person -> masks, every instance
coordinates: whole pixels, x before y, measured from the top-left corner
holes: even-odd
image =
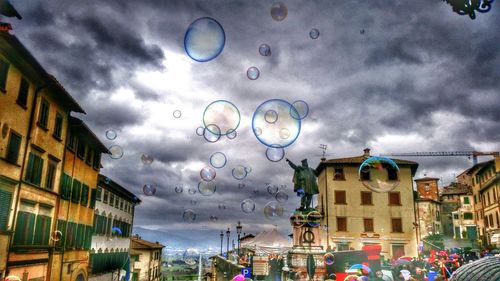
[[[301,160],[302,166],[297,166],[287,158],[286,161],[294,171],[293,181],[294,183],[294,192],[297,192],[299,196],[299,193],[302,189],[304,194],[301,199],[301,205],[299,210],[306,210],[311,208],[312,196],[319,193],[318,186],[316,181],[317,177],[317,171],[313,169],[308,166],[307,159]]]

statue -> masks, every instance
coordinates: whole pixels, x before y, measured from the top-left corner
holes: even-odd
[[[297,192],[298,196],[302,190],[303,194],[301,201],[301,207],[297,210],[306,210],[311,208],[312,196],[319,193],[317,182],[317,171],[313,169],[308,166],[307,159],[301,161],[302,165],[298,166],[296,165],[288,159],[286,159],[287,163],[294,169],[294,174],[293,178],[294,186],[294,192]]]

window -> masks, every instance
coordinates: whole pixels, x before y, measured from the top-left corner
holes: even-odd
[[[71,201],[74,203],[78,203],[80,202],[81,190],[81,184],[78,180],[74,179],[73,182],[71,197]]]
[[[94,153],[94,150],[90,148],[90,145],[87,149],[86,160],[87,161],[85,161],[88,166],[92,166]]]
[[[401,233],[403,232],[402,227],[402,219],[400,218],[392,218],[391,221],[391,228],[393,233]]]
[[[362,219],[364,220],[364,232],[373,232],[374,230],[373,218],[366,218]]]
[[[84,184],[82,186],[81,200],[80,201],[81,205],[86,206],[87,206],[88,202],[89,190],[89,186]]]
[[[11,163],[17,164],[18,160],[22,137],[16,133],[11,130],[7,149],[6,160],[10,162]]]
[[[395,167],[394,169],[392,166],[387,168],[388,176],[388,180],[391,181],[397,181],[398,179],[398,171]]]
[[[75,151],[76,141],[77,143],[77,138],[71,131],[69,134],[67,147],[69,150],[74,152]]]
[[[119,207],[120,198],[117,196],[116,195],[114,207],[116,208],[120,208]]]
[[[29,83],[26,79],[22,77],[20,83],[18,96],[17,100],[18,104],[22,105],[22,106],[26,107],[29,90]]]
[[[397,259],[405,255],[404,245],[392,244],[391,246],[392,250],[392,254],[393,254],[392,258],[396,260]]]
[[[62,133],[63,117],[58,111],[56,114],[56,116],[54,130],[54,131],[53,135],[56,139],[61,140]]]
[[[47,172],[46,177],[46,183],[45,187],[48,189],[52,190],[54,187],[55,177],[57,166],[57,162],[53,160],[49,160]]]
[[[7,77],[9,68],[9,64],[6,62],[0,59],[0,90],[4,92],[5,92]]]
[[[84,159],[86,150],[86,146],[85,142],[81,139],[78,140],[77,152],[77,156],[82,159]]]
[[[335,191],[335,204],[346,204],[346,191]]]
[[[500,221],[499,216],[497,211],[495,215],[496,217],[497,229],[500,225]]]
[[[398,192],[390,192],[388,193],[389,201],[389,205],[401,205],[400,197],[400,193]]]
[[[72,179],[70,176],[65,173],[63,173],[63,174],[60,185],[61,187],[60,195],[61,193],[61,198],[66,200],[70,199],[71,195]]]
[[[474,203],[477,204],[478,203],[477,200],[477,195],[474,195]]]
[[[97,170],[101,167],[100,166],[101,155],[99,151],[94,151],[93,166],[94,169]]]
[[[372,192],[368,191],[361,191],[361,205],[373,205],[372,200]]]
[[[121,198],[120,200],[120,210],[123,210],[124,204],[124,202]]]
[[[493,219],[493,215],[491,214],[487,217],[489,217],[489,224],[492,229],[494,226]]]
[[[34,245],[48,245],[51,226],[51,216],[39,215],[36,218],[36,223],[34,237]]]
[[[91,189],[91,194],[89,208],[95,208],[96,195],[97,191],[96,189]]]
[[[110,193],[109,201],[109,205],[112,206],[114,206],[114,194],[112,193]]]
[[[334,180],[345,180],[344,172],[343,168],[335,168],[334,171]]]
[[[365,181],[369,181],[370,179],[370,171],[369,167],[365,167],[365,168],[361,170],[360,176],[360,180]]]
[[[347,231],[347,218],[345,217],[337,217],[337,231]]]
[[[425,183],[424,188],[425,191],[428,192],[430,191],[430,184],[429,183]]]
[[[453,219],[458,220],[459,219],[459,215],[457,214],[453,214]]]
[[[97,201],[101,201],[102,195],[102,189],[101,187],[97,187],[96,190],[96,199]]]
[[[43,160],[39,155],[35,154],[32,152],[30,152],[28,162],[28,166],[26,172],[25,180],[30,183],[37,185],[41,185],[41,180],[43,165]]]
[[[473,214],[470,212],[464,212],[463,215],[463,219],[466,220],[472,220],[473,218]]]
[[[108,203],[108,191],[105,190],[104,192],[103,199],[103,203]]]
[[[20,246],[23,245],[33,245],[33,239],[35,220],[35,214],[28,212],[23,211],[19,211],[17,215],[17,219],[16,226],[14,234],[14,245]]]
[[[464,197],[463,198],[463,204],[465,205],[469,205],[470,204],[470,200],[468,196]]]
[[[0,206],[2,206],[0,209],[0,231],[6,231],[7,229],[8,222],[9,216],[12,197],[12,193],[9,192],[4,190],[0,189]]]
[[[49,115],[49,104],[46,100],[42,98],[41,101],[39,114],[38,119],[38,125],[46,129],[47,127]]]

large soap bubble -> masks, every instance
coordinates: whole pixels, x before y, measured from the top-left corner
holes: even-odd
[[[232,103],[228,101],[224,100],[217,100],[208,105],[205,110],[203,116],[203,123],[205,127],[205,131],[209,131],[214,134],[222,135],[226,135],[229,133],[231,133],[237,129],[240,123],[240,113],[237,107]],[[214,125],[218,128],[213,127],[208,125]]]
[[[259,47],[259,51],[260,55],[265,56],[270,56],[271,54],[271,49],[269,45],[265,44],[261,44]]]
[[[111,158],[116,160],[122,158],[124,153],[122,147],[118,145],[113,145],[108,148],[108,149],[111,154],[109,155],[110,157]]]
[[[182,216],[184,221],[188,223],[191,223],[195,221],[197,216],[196,212],[194,210],[190,209],[186,209],[183,213]]]
[[[117,135],[117,132],[116,131],[112,129],[108,129],[107,131],[106,129],[105,135],[108,140],[112,140],[116,139]]]
[[[185,34],[184,41],[184,48],[189,57],[196,61],[203,62],[209,61],[217,57],[223,50],[225,43],[225,34],[223,28],[215,19],[207,17],[203,17],[194,21],[188,28]]]
[[[279,187],[276,185],[267,185],[267,189],[268,193],[272,195],[276,194],[279,190]]]
[[[397,164],[391,159],[386,157],[378,157],[374,156],[367,159],[360,165],[358,172],[359,177],[363,185],[369,189],[375,192],[388,192],[396,188],[399,183],[399,168]]]
[[[267,146],[272,147],[278,146],[284,148],[290,145],[298,138],[301,127],[301,120],[293,117],[294,116],[299,116],[299,114],[295,108],[289,102],[279,99],[271,99],[258,106],[254,113],[252,121],[252,127],[255,135],[260,142]],[[268,121],[270,120],[274,121],[274,119],[270,119],[270,115],[274,115],[268,112],[274,112],[278,114],[275,122],[271,123]]]
[[[142,163],[145,165],[151,165],[154,160],[154,157],[148,154],[142,154],[141,159]]]
[[[255,209],[255,204],[253,200],[249,199],[246,199],[242,201],[241,206],[241,210],[245,213],[252,213]]]
[[[200,181],[198,184],[198,190],[200,193],[201,194],[205,196],[209,196],[215,193],[216,189],[216,184],[213,182]]]
[[[290,113],[293,118],[298,119],[303,119],[308,116],[309,111],[309,107],[307,103],[305,101],[301,100],[297,100],[292,103],[293,107],[297,110],[295,111],[291,110]]]
[[[239,165],[232,169],[232,174],[234,178],[238,180],[242,180],[246,177],[248,173],[246,167]]]
[[[206,166],[200,170],[200,176],[203,181],[207,181],[208,182],[214,180],[216,176],[216,172],[212,167]]]
[[[227,159],[224,153],[220,152],[216,152],[212,154],[210,158],[210,164],[215,168],[222,168],[226,165],[227,161]]]
[[[150,184],[147,184],[143,186],[143,191],[145,195],[149,196],[153,196],[156,192],[156,188],[155,186]]]
[[[283,203],[287,201],[289,196],[283,191],[279,191],[275,194],[275,198],[277,202]]]
[[[285,4],[281,2],[276,2],[278,3],[274,3],[271,8],[271,14],[272,18],[276,21],[282,21],[287,17],[288,11],[288,10]]]
[[[318,29],[314,28],[310,31],[309,35],[311,39],[317,39],[319,37],[320,33]]]
[[[256,67],[253,66],[247,69],[247,77],[251,80],[255,80],[259,78],[260,74],[260,70]]]
[[[274,145],[275,146],[268,147],[266,150],[266,155],[267,159],[273,162],[277,162],[281,161],[284,157],[285,153],[284,149],[280,146]]]
[[[210,124],[204,129],[203,134],[203,135],[206,141],[213,143],[218,141],[221,137],[221,133],[220,129],[217,125],[211,124]]]
[[[179,194],[183,192],[183,187],[181,186],[176,186],[174,189],[177,194]]]
[[[265,206],[264,210],[264,214],[266,217],[267,218],[273,220],[283,216],[284,212],[284,209],[282,205],[281,205],[277,202],[270,202]]]

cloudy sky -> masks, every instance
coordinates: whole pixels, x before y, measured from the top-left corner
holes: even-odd
[[[388,0],[353,1],[283,1],[288,8],[288,15],[284,21],[274,21],[270,15],[272,1],[187,0],[171,1],[26,1],[12,0],[24,20],[11,19],[15,33],[47,70],[56,76],[88,113],[82,117],[107,146],[120,145],[124,151],[124,157],[116,161],[104,156],[102,172],[139,196],[143,202],[136,210],[135,231],[170,245],[218,246],[220,230],[234,227],[240,219],[246,233],[277,227],[284,235],[291,232],[287,214],[297,207],[299,201],[292,191],[292,171],[284,161],[273,163],[265,158],[265,149],[251,132],[251,118],[258,105],[269,99],[304,100],[309,104],[310,113],[302,122],[302,130],[296,142],[286,149],[286,157],[297,163],[305,157],[314,168],[321,155],[320,144],[328,145],[327,158],[357,156],[368,146],[374,155],[392,152],[474,150],[491,151],[500,149],[500,67],[499,44],[500,6],[494,3],[491,13],[478,15],[476,20],[453,13],[451,7],[439,0],[404,1]],[[183,42],[188,25],[200,17],[212,17],[222,25],[226,35],[226,43],[221,54],[211,62],[196,62],[186,55]],[[216,143],[209,143],[194,133],[201,124],[205,107],[213,101],[221,99],[233,102],[242,114],[237,139],[230,140],[224,137]],[[447,158],[412,158],[421,164],[416,177],[426,175],[442,178],[444,185],[472,163],[465,157]],[[217,191],[213,196],[191,195],[186,191],[197,188],[200,169],[207,165],[210,155],[217,151],[225,152],[228,162],[225,168],[217,170]],[[289,194],[284,217],[276,220],[267,220],[262,213],[265,204],[275,199],[265,189],[266,182],[278,186]],[[252,168],[245,181],[237,181],[230,174],[236,164]],[[250,197],[256,202],[256,210],[250,214],[241,213],[240,202]],[[198,215],[194,223],[183,223],[182,212],[192,208]],[[253,81],[246,78],[246,71],[251,65],[260,68],[260,77]],[[147,197],[141,192],[144,184],[158,185],[155,196]],[[271,57],[260,56],[258,49],[264,42],[272,48]],[[152,155],[155,161],[148,167],[139,158],[144,153]],[[104,132],[109,129],[117,130],[116,140],[107,140]],[[308,36],[313,27],[321,32],[315,41]],[[183,194],[174,193],[175,186],[183,186]],[[180,118],[172,117],[175,110],[183,112]],[[209,220],[210,215],[219,218],[214,222]],[[221,203],[227,209],[219,211]]]

